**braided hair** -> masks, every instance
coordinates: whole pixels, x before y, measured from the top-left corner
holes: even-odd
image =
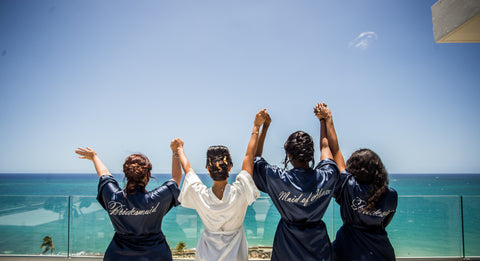
[[[298,131],[291,134],[288,138],[284,145],[284,147],[286,154],[284,162],[286,168],[289,161],[288,159],[288,155],[292,156],[292,160],[295,160],[299,162],[306,163],[312,161],[312,168],[315,164],[314,157],[314,146],[312,137],[307,133],[302,131]]]
[[[361,185],[371,185],[371,188],[368,194],[369,195],[365,209],[367,211],[372,211],[388,187],[389,182],[388,178],[388,174],[380,158],[376,153],[369,149],[361,149],[354,152],[346,162],[346,170],[353,175],[357,182]]]
[[[126,193],[131,195],[135,195],[136,191],[139,190],[146,191],[145,188],[149,181],[151,177],[151,173],[152,165],[147,157],[141,154],[132,154],[126,158],[125,162],[123,165],[123,171],[127,180],[127,184],[125,189]]]
[[[219,181],[226,180],[229,176],[229,168],[233,165],[230,153],[227,147],[220,145],[210,146],[207,151],[207,157],[206,166],[209,170],[210,175],[214,181]]]

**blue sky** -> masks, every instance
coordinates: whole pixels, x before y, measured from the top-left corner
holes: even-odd
[[[431,7],[436,1],[403,0],[399,1],[370,0],[347,1],[172,1],[46,1],[1,0],[0,5],[0,141],[1,147],[0,172],[67,173],[93,173],[92,163],[75,158],[74,149],[78,146],[89,146],[95,149],[112,173],[120,173],[125,156],[141,151],[151,159],[154,173],[168,173],[171,167],[169,142],[177,136],[185,140],[185,149],[196,171],[205,174],[205,152],[209,145],[222,144],[230,148],[234,162],[234,172],[239,171],[256,112],[265,107],[271,113],[272,121],[263,156],[271,163],[280,164],[284,156],[283,143],[290,133],[301,129],[313,135],[318,149],[319,125],[312,111],[316,102],[326,102],[333,112],[341,148],[346,159],[356,149],[369,147],[380,155],[390,173],[479,173],[480,124],[479,83],[480,44],[436,44],[433,37]]]

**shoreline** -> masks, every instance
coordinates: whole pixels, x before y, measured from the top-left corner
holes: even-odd
[[[251,246],[253,247],[248,247],[248,258],[249,260],[253,259],[258,260],[270,260],[272,252],[272,247],[266,246]],[[195,257],[196,250],[194,249],[189,249],[181,250],[171,249],[173,259],[194,259]]]

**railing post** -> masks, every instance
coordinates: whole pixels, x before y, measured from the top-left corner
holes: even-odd
[[[71,233],[70,235],[71,229],[71,211],[72,205],[71,207],[72,202],[71,195],[69,195],[68,200],[68,209],[67,220],[68,218],[67,225],[68,229],[67,230],[67,259],[70,259],[70,239]]]
[[[464,196],[460,195],[460,204],[461,224],[461,228],[462,246],[462,256],[465,261],[465,241],[464,224],[464,212],[463,201],[463,197]]]

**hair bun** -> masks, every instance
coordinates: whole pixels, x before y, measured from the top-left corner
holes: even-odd
[[[218,181],[227,179],[229,175],[228,173],[230,168],[233,164],[231,158],[230,152],[226,146],[217,145],[215,146],[210,146],[207,151],[207,161],[206,166],[209,170],[210,175],[212,179]]]
[[[151,175],[152,164],[150,162],[147,157],[141,154],[133,154],[126,158],[123,168],[124,173],[127,180],[126,191],[127,193],[132,195],[135,194],[138,188],[145,190],[146,185],[147,185]]]
[[[291,134],[288,138],[284,145],[284,150],[285,148],[286,155],[284,163],[286,169],[288,162],[288,155],[292,156],[292,160],[296,160],[296,161],[308,163],[308,162],[312,161],[314,166],[314,146],[312,137],[307,133],[302,131],[298,131]]]

